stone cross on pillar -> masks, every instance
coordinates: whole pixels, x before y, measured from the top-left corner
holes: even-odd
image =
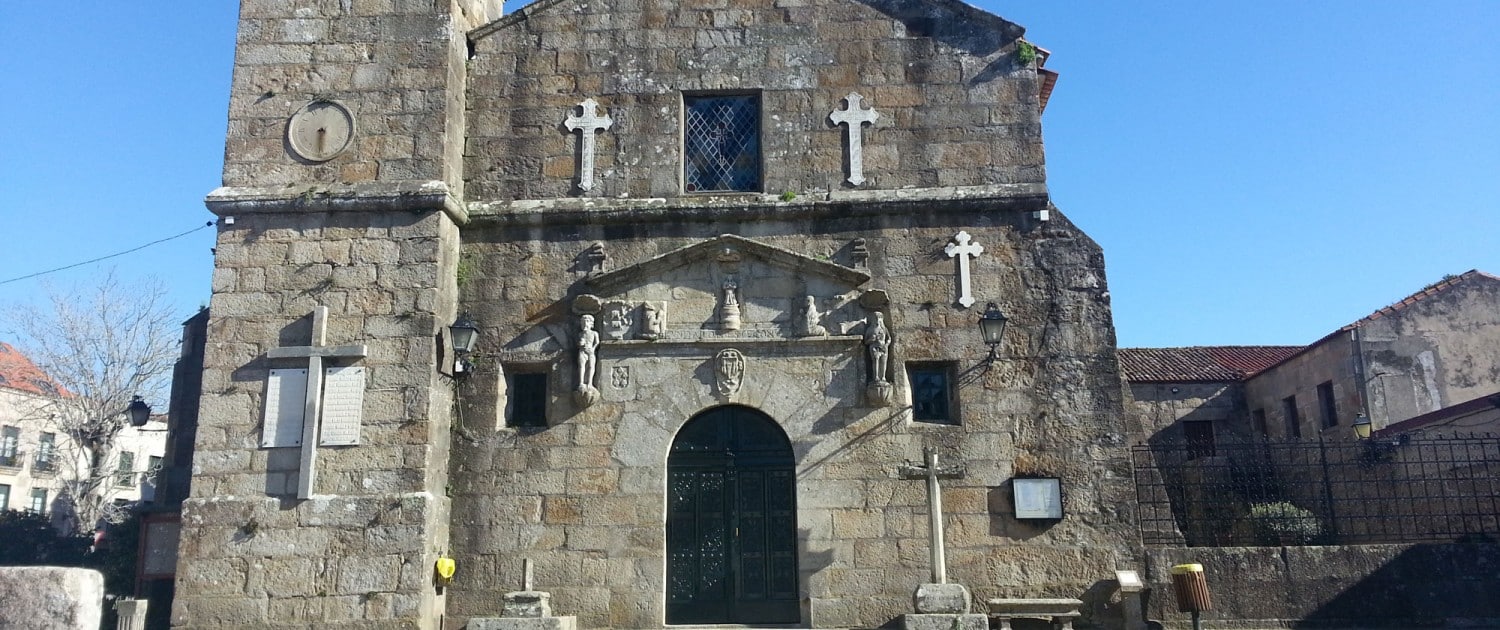
[[[963,478],[965,474],[963,466],[939,467],[937,454],[935,448],[927,447],[924,451],[924,461],[922,465],[907,464],[900,468],[899,473],[902,479],[926,479],[929,504],[930,538],[930,552],[932,568],[932,583],[943,584],[947,582],[942,511],[941,491],[938,480]]]
[[[983,247],[976,243],[971,243],[971,236],[965,231],[960,231],[953,237],[953,241],[946,246],[944,250],[948,257],[957,257],[958,265],[958,277],[960,292],[958,303],[966,308],[973,305],[976,301],[971,292],[971,285],[969,256],[976,257],[984,251]]]
[[[595,132],[609,129],[613,122],[607,113],[601,116],[597,112],[597,102],[590,97],[579,104],[582,115],[577,117],[570,112],[564,123],[569,130],[581,132],[580,145],[581,159],[578,186],[583,191],[590,191],[593,185],[595,150],[596,143]]]
[[[862,96],[854,91],[845,97],[847,109],[830,112],[829,119],[835,125],[846,124],[848,128],[848,149],[850,172],[847,181],[855,185],[861,185],[865,180],[862,170],[862,127],[864,123],[873,124],[880,116],[873,108],[861,109]]]
[[[297,495],[300,500],[310,498],[314,487],[315,467],[325,395],[325,380],[324,359],[356,359],[368,356],[366,345],[325,346],[328,312],[327,306],[316,306],[312,313],[312,331],[310,345],[274,348],[267,352],[267,359],[274,361],[280,359],[304,359],[308,362],[301,415],[299,482]],[[348,433],[351,415],[353,436],[341,435],[337,438],[324,431],[322,437],[324,444],[353,444],[358,442],[359,415],[364,379],[362,368],[355,372],[358,378],[349,382],[352,392],[330,385],[326,397],[338,399],[330,402],[330,408],[338,407],[340,434]],[[296,422],[295,413],[286,413],[270,399],[279,398],[283,389],[278,388],[281,379],[274,379],[267,396],[267,419],[262,446],[295,445],[277,442],[280,422]]]

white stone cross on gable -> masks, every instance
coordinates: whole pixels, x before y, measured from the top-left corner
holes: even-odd
[[[366,345],[325,346],[328,311],[327,306],[316,306],[312,313],[311,345],[274,348],[267,352],[267,360],[306,359],[306,369],[271,369],[268,376],[265,417],[261,447],[301,446],[298,488],[298,499],[311,498],[318,445],[333,446],[358,444],[365,371],[363,367],[347,366],[324,368],[324,360],[355,360],[368,355]]]
[[[593,185],[595,151],[596,143],[595,132],[609,129],[613,122],[607,113],[601,116],[597,112],[598,103],[589,97],[580,103],[581,116],[575,116],[570,112],[564,123],[569,130],[581,132],[580,144],[581,162],[578,185],[579,189],[586,191],[591,190]]]
[[[854,91],[844,98],[847,103],[846,109],[830,112],[829,119],[835,125],[846,124],[848,128],[848,149],[850,172],[847,181],[856,186],[864,182],[862,159],[862,127],[864,123],[873,124],[880,116],[873,108],[861,109],[862,96]]]
[[[958,276],[960,292],[958,303],[966,308],[973,305],[976,300],[971,293],[971,285],[969,256],[976,257],[984,251],[983,247],[976,243],[971,243],[971,236],[965,231],[961,231],[953,237],[953,241],[946,246],[944,250],[948,257],[957,257],[958,263]]]

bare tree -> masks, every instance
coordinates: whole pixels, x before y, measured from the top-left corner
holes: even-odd
[[[126,411],[134,396],[165,403],[179,343],[178,322],[166,300],[165,288],[155,278],[136,283],[123,283],[110,271],[94,283],[60,291],[49,287],[44,304],[23,304],[6,309],[8,323],[19,349],[55,382],[61,390],[31,412],[29,420],[52,425],[69,439],[58,445],[62,504],[73,511],[79,531],[89,531],[101,520],[118,520],[111,498],[115,491],[116,438],[128,424]]]

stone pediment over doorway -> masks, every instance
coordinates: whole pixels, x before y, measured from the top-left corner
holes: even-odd
[[[595,315],[602,342],[635,342],[661,344],[830,339],[848,335],[863,324],[866,313],[858,304],[862,286],[872,278],[869,273],[736,235],[720,235],[584,280],[586,293],[574,299],[574,313]]]

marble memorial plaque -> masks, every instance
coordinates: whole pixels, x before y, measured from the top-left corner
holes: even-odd
[[[318,445],[328,446],[359,445],[363,394],[365,388],[366,370],[361,366],[327,367],[324,393],[322,430]]]
[[[305,411],[307,378],[308,369],[271,369],[268,374],[263,431],[260,447],[292,447],[301,445]]]

